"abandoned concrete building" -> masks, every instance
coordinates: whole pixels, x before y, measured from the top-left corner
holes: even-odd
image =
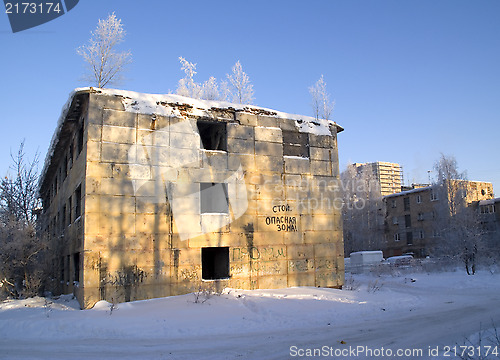
[[[153,95],[117,90],[83,88],[74,91],[62,111],[41,176],[39,191],[43,204],[40,221],[55,251],[53,291],[60,293],[75,293],[83,309],[91,307],[99,300],[119,302],[182,294],[198,290],[201,286],[226,287],[246,289],[281,288],[296,286],[341,287],[344,277],[342,228],[337,183],[339,175],[337,133],[344,130],[334,122],[283,113],[258,107],[192,99],[174,95]]]

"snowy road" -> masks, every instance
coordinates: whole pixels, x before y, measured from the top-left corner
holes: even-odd
[[[375,358],[364,352],[353,354],[352,350],[364,345],[368,351],[392,350],[395,359],[447,359],[452,357],[443,357],[444,346],[462,344],[465,338],[500,321],[500,276],[485,274],[475,277],[465,277],[458,272],[445,274],[417,275],[414,283],[409,282],[407,277],[390,277],[379,279],[380,289],[368,292],[374,278],[360,277],[357,291],[304,288],[262,291],[232,291],[229,295],[215,296],[203,304],[193,304],[192,297],[186,296],[127,304],[123,304],[112,314],[105,308],[87,311],[78,311],[54,306],[47,314],[47,309],[33,304],[27,309],[21,309],[11,304],[9,309],[0,306],[0,358],[5,359],[281,359],[308,358],[354,359]],[[315,349],[321,350],[324,356],[328,348],[332,357],[302,356]],[[413,351],[411,356],[395,356],[398,349]],[[429,357],[429,350],[437,347],[441,352],[439,357]]]

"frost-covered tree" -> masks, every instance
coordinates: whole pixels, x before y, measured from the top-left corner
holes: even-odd
[[[36,230],[36,217],[35,212],[40,204],[37,194],[38,174],[37,168],[38,156],[32,161],[27,161],[23,149],[25,144],[21,143],[18,153],[12,157],[13,163],[10,169],[12,173],[3,178],[0,183],[0,295],[6,296],[23,297],[37,295],[42,289],[47,277],[46,257],[44,257],[48,244],[46,240]]]
[[[192,63],[188,61],[182,57],[178,57],[181,64],[181,70],[185,72],[185,77],[179,80],[177,89],[176,93],[179,95],[185,96],[198,99],[201,98],[202,88],[199,84],[194,81],[194,76],[197,72],[196,71],[196,63]]]
[[[96,29],[92,32],[88,44],[81,46],[77,49],[77,53],[83,57],[89,72],[84,77],[85,80],[90,81],[99,88],[118,83],[121,79],[121,74],[123,73],[125,66],[131,62],[131,52],[127,51],[117,52],[117,46],[124,41],[125,33],[121,19],[118,19],[113,12],[105,19],[99,19]]]
[[[201,88],[201,98],[205,100],[220,100],[221,98],[217,81],[215,77],[211,76],[208,80],[204,82]]]
[[[243,104],[252,104],[254,99],[253,94],[254,96],[253,86],[250,81],[249,76],[243,71],[242,66],[239,59],[232,68],[231,74],[228,74],[227,77],[228,81],[222,84],[222,86],[225,91],[227,97],[229,101],[236,103]]]
[[[466,172],[459,172],[457,162],[454,156],[441,154],[441,156],[434,165],[437,176],[436,181],[433,186],[436,193],[435,218],[436,231],[442,236],[435,246],[435,251],[438,256],[462,262],[468,274],[472,275],[476,272],[477,264],[485,254],[486,233],[483,228],[478,213],[468,206],[469,189]]]
[[[312,85],[309,89],[312,99],[311,105],[313,110],[314,117],[317,119],[323,119],[330,120],[334,107],[334,102],[330,100],[330,96],[327,91],[326,87],[326,83],[322,74],[320,78],[313,86]]]

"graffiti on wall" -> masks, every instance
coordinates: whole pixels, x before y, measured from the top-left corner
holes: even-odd
[[[267,226],[273,226],[277,231],[296,232],[298,231],[297,220],[297,216],[290,216],[286,214],[291,212],[292,208],[287,204],[283,205],[276,205],[272,207],[272,210],[274,215],[266,217],[265,222]]]

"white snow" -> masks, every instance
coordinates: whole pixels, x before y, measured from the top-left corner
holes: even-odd
[[[500,275],[482,271],[474,276],[467,276],[464,271],[437,273],[430,274],[412,269],[408,274],[400,270],[384,275],[346,275],[347,281],[353,291],[306,287],[301,287],[277,290],[258,290],[250,291],[226,289],[221,296],[213,295],[202,303],[194,303],[194,294],[112,305],[104,301],[99,302],[93,309],[82,311],[76,309],[77,303],[67,295],[47,304],[44,298],[0,302],[0,358],[13,359],[270,359],[313,358],[297,356],[301,350],[318,349],[340,351],[361,346],[374,350],[421,349],[424,356],[392,357],[396,359],[443,359],[428,356],[429,346],[433,349],[438,345],[441,356],[445,346],[454,346],[474,337],[481,330],[486,330],[494,321],[500,331]],[[359,352],[356,357],[348,356],[322,357],[331,359],[350,358],[356,359],[375,358]]]

